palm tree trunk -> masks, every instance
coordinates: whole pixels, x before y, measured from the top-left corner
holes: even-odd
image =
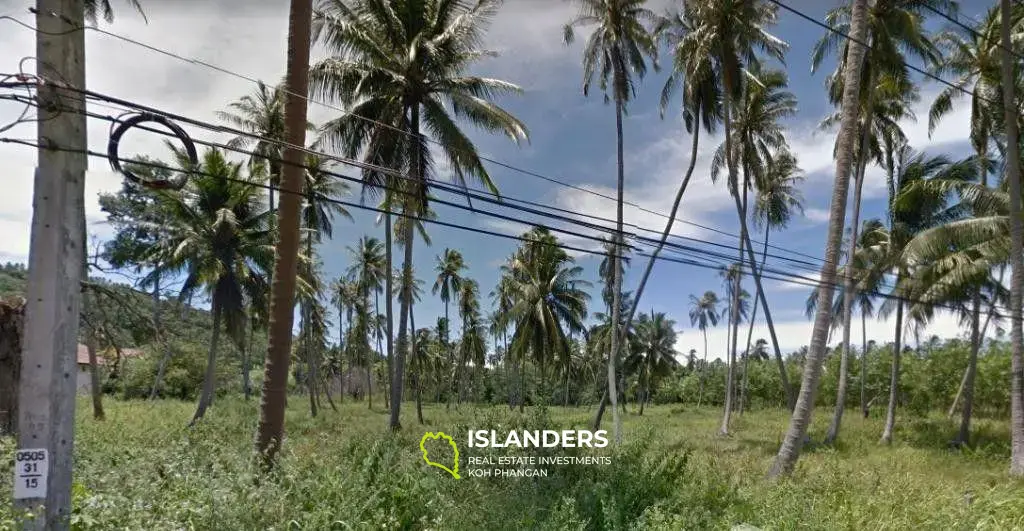
[[[621,317],[621,302],[622,272],[621,263],[622,251],[624,184],[624,160],[623,145],[624,141],[622,120],[623,110],[622,94],[625,94],[624,72],[619,72],[619,61],[614,61],[615,67],[614,77],[617,156],[617,192],[615,246],[613,261],[613,283],[610,349],[608,360],[608,393],[612,409],[615,445],[619,445],[622,439],[620,414],[618,410],[616,382],[616,367],[618,358],[620,337],[618,329]]]
[[[842,351],[840,357],[836,403],[833,417],[824,440],[825,444],[833,444],[838,437],[845,408],[847,390],[852,314],[853,303],[856,295],[855,273],[853,269],[859,236],[859,218],[865,172],[868,159],[867,153],[873,119],[874,89],[874,73],[869,76],[869,88],[866,108],[868,112],[865,117],[858,155],[858,166],[855,181],[854,201],[851,225],[851,236],[844,275],[843,322]]]
[[[189,425],[190,427],[203,417],[209,405],[212,401],[214,391],[216,374],[216,363],[220,332],[221,310],[219,302],[215,296],[212,304],[211,311],[213,315],[212,333],[207,362],[201,394],[197,409],[192,420]]]
[[[386,200],[387,207],[385,213],[385,244],[386,254],[385,297],[385,314],[386,324],[385,328],[386,360],[387,376],[385,380],[386,387],[385,394],[385,407],[389,407],[389,399],[388,394],[393,387],[394,371],[394,359],[395,351],[393,343],[393,280],[392,235],[391,200]],[[404,328],[405,323],[400,321],[399,328]],[[409,222],[410,227],[414,224]]]
[[[310,408],[311,416],[315,418],[317,414],[317,363],[314,349],[312,348],[311,325],[312,310],[310,301],[303,304],[302,328],[304,357],[307,365],[307,385],[310,401]],[[306,259],[312,261],[312,233],[307,233],[306,240]],[[312,268],[312,262],[310,262],[310,268]]]
[[[837,142],[836,173],[830,207],[829,226],[825,249],[824,262],[821,271],[817,307],[807,359],[805,363],[800,391],[794,407],[790,423],[778,453],[769,472],[770,477],[790,474],[794,469],[810,423],[825,353],[826,340],[830,327],[836,270],[843,234],[850,176],[854,151],[859,108],[858,100],[861,84],[861,67],[866,51],[865,43],[867,34],[867,0],[854,0],[851,17],[851,40],[844,70],[844,86],[841,110],[842,114]]]
[[[154,290],[153,294],[154,304],[154,312],[153,317],[154,327],[158,342],[163,348],[163,354],[157,368],[157,373],[150,394],[149,399],[154,401],[157,396],[160,387],[165,373],[166,367],[171,355],[171,348],[164,335],[162,328],[160,305],[160,275],[157,271],[154,275]]]
[[[334,403],[330,388],[331,386],[331,380],[329,376],[325,374],[323,377],[322,382],[326,397],[332,410],[336,412],[339,411],[335,403]]]
[[[996,310],[995,305],[996,300],[994,296],[989,305],[985,321],[981,327],[978,336],[978,350],[980,355],[980,349],[984,343],[984,338],[987,332],[987,329],[992,317]],[[965,387],[971,362],[969,360],[969,366],[965,369],[964,374],[957,392],[951,405],[948,411],[948,417],[951,418],[953,417]],[[1000,266],[997,285],[1002,285],[1005,271],[1005,266]]]
[[[241,353],[241,367],[243,386],[243,393],[246,401],[251,400],[251,381],[250,377],[251,365],[251,354],[254,347],[254,340],[255,324],[252,319],[249,319],[248,328],[248,343]]]
[[[862,321],[862,342],[860,388],[860,399],[863,418],[868,418],[869,414],[869,410],[867,400],[867,390],[866,385],[868,374],[868,365],[867,358],[869,354],[866,331],[866,314],[862,306],[860,310]]]
[[[904,304],[902,299],[897,299],[896,322],[894,349],[892,357],[889,400],[884,430],[880,442],[890,444],[892,441],[896,410],[898,401],[900,370],[900,362],[902,347],[903,310]],[[897,278],[896,285],[900,285],[903,276],[901,273]]]
[[[449,300],[444,300],[445,308],[445,317],[444,344],[447,351],[447,357],[450,363],[454,363],[454,355],[450,341],[450,331],[449,308]],[[449,382],[449,392],[445,395],[446,405],[446,411],[450,411],[453,382]]]
[[[972,416],[974,383],[981,340],[980,335],[980,316],[981,296],[980,290],[973,295],[972,310],[971,347],[968,366],[959,389],[964,390],[964,405],[959,432],[954,444],[958,446],[969,445],[970,433],[970,425]],[[961,392],[958,390],[958,398]],[[954,401],[954,409],[957,402]]]
[[[93,408],[93,415],[95,420],[105,420],[105,415],[102,403],[102,390],[98,364],[96,331],[90,327],[87,333],[87,342],[86,344],[90,369],[90,391]]]
[[[749,354],[752,344],[752,335],[753,329],[757,316],[761,294],[760,290],[757,290],[753,304],[753,312],[749,322],[748,331],[748,335],[744,352],[743,380],[741,388],[740,413],[742,413],[746,403],[749,378],[747,373],[748,367]],[[766,264],[768,245],[771,225],[766,222],[763,245],[762,260],[758,273],[762,275]]]
[[[401,347],[395,360],[395,373],[391,383],[391,411],[389,425],[392,430],[401,430],[400,417],[400,410],[402,398],[405,353],[404,349],[408,335],[408,319],[411,312],[413,275],[412,271],[415,222],[411,219],[406,219],[404,240],[405,251],[402,278],[402,294],[400,308],[398,343]],[[426,182],[423,138],[420,134],[420,110],[418,102],[409,106],[412,160],[417,183],[424,187]],[[413,205],[413,208],[406,208],[406,212],[419,213],[419,205]],[[391,317],[389,312],[389,323]]]
[[[392,430],[401,430],[400,415],[404,375],[405,347],[408,343],[409,332],[408,327],[412,300],[411,285],[413,281],[412,266],[413,257],[414,229],[415,224],[411,220],[405,225],[404,258],[400,303],[400,308],[398,342],[399,347],[396,352],[394,368],[395,372],[391,382],[391,408],[389,425]]]
[[[345,334],[345,312],[344,303],[339,303],[338,309],[339,313],[339,331],[338,354],[338,361],[339,397],[339,402],[343,402],[345,394],[345,370],[344,366],[345,354],[345,344],[344,340]],[[332,374],[331,379],[332,384],[334,379]]]
[[[734,389],[738,327],[738,322],[740,315],[740,304],[739,295],[741,287],[740,281],[742,265],[739,265],[733,283],[733,291],[730,306],[730,339],[727,345],[726,359],[728,364],[725,391],[725,400],[723,417],[719,431],[719,435],[729,435],[729,428],[734,401],[733,402]],[[740,240],[740,255],[742,258],[743,246],[743,240]]]
[[[1011,326],[1011,452],[1010,475],[1015,476],[1024,476],[1024,329],[1020,318],[1024,293],[1024,221],[1021,217],[1021,168],[1018,123],[1018,105],[1015,92],[1014,59],[1010,57],[1011,43],[1009,23],[1001,25],[1001,76],[1002,80],[1007,150],[1007,175],[1010,191],[1010,206],[1009,211],[1011,243],[1011,299],[1010,304]],[[1011,0],[1001,0],[1001,18],[1005,21],[1012,20]]]
[[[421,386],[421,381],[422,361],[418,354],[416,339],[416,330],[414,316],[414,304],[410,302],[409,314],[409,318],[411,333],[410,337],[411,353],[412,360],[411,363],[414,369],[413,374],[413,386],[415,390],[415,396],[417,416],[418,423],[422,425],[424,423],[422,411]]]
[[[671,232],[683,196],[694,171],[697,158],[699,136],[700,128],[699,123],[695,123],[691,144],[690,163],[678,190],[664,230],[658,245],[651,254],[637,289],[631,309],[625,324],[627,331],[631,324],[641,300],[647,282],[656,260],[663,248]]]
[[[699,389],[698,394],[697,407],[701,406],[704,387],[705,372],[707,367],[708,346],[706,328],[701,328],[704,341],[704,354],[703,361],[700,368],[699,375]]]
[[[303,97],[308,91],[309,58],[312,15],[312,0],[290,0],[286,81],[290,91],[285,100],[285,136],[287,143],[284,152],[285,165],[281,186],[286,193],[281,202],[279,216],[279,233],[271,294],[269,337],[261,401],[261,411],[256,444],[257,453],[262,457],[264,468],[271,468],[283,438],[288,366],[290,362],[300,222],[300,199],[303,178],[302,167],[304,154],[299,150],[305,143],[307,100]]]

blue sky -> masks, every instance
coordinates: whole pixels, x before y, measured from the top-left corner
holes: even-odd
[[[481,65],[479,73],[520,84],[526,93],[500,102],[527,124],[531,141],[517,147],[506,138],[468,130],[482,152],[488,157],[610,196],[615,194],[615,127],[613,110],[597,93],[586,99],[581,92],[580,46],[563,46],[560,28],[575,12],[570,3],[533,0],[508,0],[489,32],[488,46],[502,55]],[[164,4],[148,6],[149,26],[125,8],[109,30],[252,77],[276,81],[283,71],[287,10],[286,2],[232,0],[213,6],[195,2],[187,11]],[[817,123],[831,110],[823,90],[824,75],[834,67],[830,60],[813,76],[810,71],[810,48],[825,30],[783,11],[773,33],[790,43],[786,67],[800,110],[788,124],[791,145],[807,175],[802,191],[806,210],[786,230],[770,237],[773,244],[787,250],[817,256],[822,255],[833,169],[831,157],[834,132],[817,131]],[[89,84],[93,90],[205,120],[215,120],[214,112],[255,87],[249,82],[120,42],[92,31],[87,35]],[[625,121],[626,199],[653,211],[667,213],[688,159],[691,138],[683,131],[676,106],[661,120],[656,102],[666,75],[652,71],[641,85]],[[716,271],[659,261],[641,303],[641,311],[665,312],[677,322],[679,352],[703,348],[700,334],[688,324],[688,296],[722,288]],[[431,225],[432,247],[417,242],[415,253],[417,276],[432,285],[434,260],[447,246],[461,250],[484,295],[497,283],[499,263],[515,248],[515,241]],[[6,162],[8,190],[0,199],[0,260],[24,260],[28,250],[33,152],[3,144],[0,155]],[[736,213],[722,183],[711,184],[708,169],[710,154],[722,139],[703,135],[695,174],[681,208],[681,218],[738,235]],[[504,195],[554,205],[587,214],[614,219],[615,202],[492,165],[490,174]],[[926,125],[927,107],[939,87],[926,82],[917,112],[921,122],[905,124],[913,146],[928,152],[965,156],[966,105],[958,107],[929,140]],[[809,340],[810,325],[802,313],[809,288],[766,280],[765,286],[784,351],[794,350]],[[327,277],[341,276],[350,263],[346,247],[365,234],[384,236],[372,213],[353,212],[355,223],[337,222],[334,239],[320,247]],[[95,204],[96,192],[116,189],[118,181],[101,159],[90,160],[87,197],[90,232],[98,241],[110,235]],[[15,71],[17,58],[35,53],[30,31],[0,21],[0,56],[9,58],[0,71]],[[516,235],[529,227],[438,205],[439,220]],[[865,218],[882,214],[885,190],[880,170],[871,169],[866,183]],[[678,222],[673,233],[733,246],[737,239]],[[417,324],[424,327],[444,312],[440,301],[428,293],[416,308]],[[626,222],[661,232],[665,219],[626,206]],[[583,254],[576,258],[594,283],[593,311],[603,311],[596,279],[598,257]],[[158,140],[141,134],[126,142],[125,150],[164,155]],[[818,19],[838,1],[793,0],[790,4]],[[960,333],[951,316],[940,315],[926,333],[947,337]],[[885,321],[869,322],[868,335],[879,341],[892,340],[892,327]],[[637,258],[625,275],[625,289],[634,290],[646,259]],[[769,266],[817,279],[817,272],[771,258]],[[101,149],[106,139],[105,123],[90,123],[90,145]],[[713,358],[725,340],[724,325],[709,333]],[[313,102],[309,110],[316,123],[338,112]],[[34,130],[27,124],[6,134],[16,137],[34,137]],[[21,110],[6,104],[0,106],[0,124]],[[568,244],[593,249],[593,241],[566,238]],[[660,12],[672,2],[652,0],[651,7]],[[197,138],[224,140],[208,132],[193,131]],[[509,209],[477,203],[482,208],[513,214]],[[759,321],[754,338],[768,336]],[[534,216],[515,214],[518,220],[542,221]],[[27,14],[11,10],[13,15],[30,22]],[[744,287],[753,293],[753,282],[748,279]],[[596,230],[576,229],[597,236]]]

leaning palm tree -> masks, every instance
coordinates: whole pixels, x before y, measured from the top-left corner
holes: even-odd
[[[594,27],[584,48],[583,65],[583,94],[588,96],[592,83],[596,80],[606,99],[615,103],[617,150],[617,208],[614,257],[622,257],[623,231],[624,178],[625,173],[622,118],[628,103],[635,95],[636,83],[646,74],[648,59],[656,66],[657,40],[644,24],[655,24],[659,18],[645,7],[646,0],[575,0],[579,10],[577,16],[564,27],[563,38],[567,45],[575,41],[576,27]],[[608,393],[612,404],[615,442],[621,442],[621,422],[617,409],[615,369],[620,349],[618,336],[613,333],[608,362]],[[613,265],[613,283],[612,322],[618,326],[622,286],[622,271],[620,262],[616,259]]]
[[[182,274],[186,277],[179,297],[189,297],[201,290],[210,297],[213,322],[209,352],[202,390],[192,424],[201,419],[212,402],[216,383],[216,366],[221,328],[226,329],[241,351],[246,321],[245,300],[259,299],[268,288],[266,281],[273,259],[272,235],[268,228],[270,213],[259,208],[260,190],[257,182],[248,182],[240,164],[230,163],[219,150],[211,149],[204,154],[197,169],[181,192],[164,192],[158,196],[162,212],[166,213],[164,235],[152,250],[153,262],[159,264],[161,276],[166,277]],[[191,164],[183,153],[176,152],[180,166],[192,169]]]
[[[694,171],[698,154],[699,134],[702,127],[710,134],[714,133],[717,124],[721,117],[719,85],[715,80],[709,63],[689,54],[685,46],[686,38],[695,28],[692,9],[686,9],[693,4],[684,4],[684,10],[659,20],[654,32],[661,42],[667,45],[672,55],[672,70],[661,92],[660,112],[663,119],[674,93],[680,89],[682,93],[681,113],[684,125],[691,138],[690,162],[678,189],[664,230],[657,246],[651,254],[636,291],[635,304],[631,306],[626,320],[627,326],[632,321],[654,265],[670,234],[684,194]]]
[[[697,405],[700,406],[704,388],[704,380],[708,354],[707,333],[708,326],[717,326],[720,313],[717,305],[719,301],[716,293],[712,291],[707,291],[699,298],[690,294],[690,304],[689,317],[692,326],[696,326],[702,333],[704,341],[704,356],[700,367],[699,386]]]
[[[752,215],[752,220],[755,227],[764,227],[762,258],[759,274],[763,272],[766,262],[771,228],[779,229],[787,226],[794,213],[803,211],[803,197],[797,186],[804,180],[803,171],[799,168],[796,158],[788,150],[774,154],[771,160],[767,161],[767,167],[755,180],[756,195]],[[753,314],[749,322],[745,352],[750,351],[754,323],[757,317],[758,307],[762,294],[758,290],[753,305]],[[785,366],[779,351],[776,351],[776,358],[784,393],[790,388]],[[744,383],[747,379],[747,358],[744,357]],[[744,409],[742,400],[740,410]],[[746,389],[745,383],[742,389]]]
[[[916,90],[907,65],[907,55],[920,60],[928,66],[936,65],[941,55],[924,26],[924,11],[949,10],[956,4],[948,0],[925,0],[910,2],[899,0],[878,0],[870,4],[867,15],[867,38],[871,45],[857,68],[861,69],[858,105],[862,106],[856,157],[854,200],[851,227],[854,233],[849,245],[855,245],[858,240],[859,218],[865,171],[870,157],[881,161],[880,136],[902,135],[898,122],[902,118],[913,118],[912,113],[906,112],[906,101],[912,98],[916,99]],[[855,271],[847,266],[843,280],[843,339],[837,396],[837,407],[826,436],[826,442],[831,443],[838,437],[845,402],[852,307],[856,294]],[[836,52],[839,58],[835,71],[826,82],[830,99],[837,107],[842,105],[843,83],[842,74],[850,44],[834,32],[828,31],[812,50],[812,70],[817,70],[828,53]],[[829,12],[826,18],[833,27],[848,31],[850,26],[851,6],[841,6]],[[846,258],[851,261],[854,256],[851,246]],[[834,115],[826,124],[839,118]]]
[[[708,62],[716,80],[721,84],[723,125],[725,130],[725,141],[721,151],[724,166],[728,171],[728,190],[733,199],[741,230],[740,261],[749,263],[758,291],[762,293],[761,305],[771,332],[774,328],[771,312],[766,300],[750,239],[744,202],[748,183],[739,183],[740,164],[746,162],[747,157],[742,156],[745,138],[735,132],[742,130],[742,121],[734,125],[734,118],[742,118],[744,94],[757,94],[757,90],[749,90],[748,85],[757,84],[757,72],[761,71],[761,59],[754,50],[759,50],[771,58],[783,63],[788,44],[766,31],[778,18],[778,8],[776,4],[760,0],[723,0],[694,2],[693,15],[695,29],[685,41],[685,52]],[[786,94],[777,87],[765,100],[772,111],[764,115],[770,119],[762,122],[763,126],[747,128],[751,131],[763,131],[766,145],[777,144],[780,137],[772,131],[779,126],[766,127],[775,120],[789,112]],[[781,356],[781,350],[775,344],[777,356]],[[749,175],[744,170],[745,182]],[[746,259],[742,259],[745,249]]]
[[[842,240],[849,186],[850,171],[856,143],[856,129],[859,111],[857,103],[862,71],[855,66],[861,63],[868,47],[860,44],[851,47],[846,55],[847,66],[843,71],[844,86],[842,102],[842,115],[836,146],[836,174],[830,206],[829,224],[820,279],[822,284],[807,358],[804,367],[800,391],[789,425],[778,453],[769,471],[770,478],[790,474],[794,469],[810,423],[825,353],[826,342],[831,320],[830,304],[833,298],[836,269]],[[853,43],[864,43],[867,35],[868,0],[853,0],[849,35]]]
[[[467,71],[495,53],[480,49],[479,45],[500,4],[499,0],[476,0],[472,2],[451,2],[440,0],[323,0],[314,20],[316,37],[332,56],[315,64],[310,71],[313,94],[342,103],[352,112],[327,123],[323,128],[326,141],[350,157],[363,156],[370,162],[400,171],[383,173],[375,166],[362,172],[365,183],[378,187],[384,184],[391,192],[413,198],[401,203],[407,213],[418,217],[427,211],[429,182],[437,170],[425,131],[436,141],[454,179],[464,186],[467,179],[475,179],[496,194],[496,190],[474,144],[457,126],[452,116],[459,117],[490,132],[505,134],[517,143],[528,136],[526,128],[517,118],[493,102],[494,98],[522,92],[518,86],[504,81],[468,75]],[[405,355],[400,350],[395,357],[395,371],[389,427],[398,429]],[[411,279],[413,241],[410,223],[404,247],[403,279]],[[398,344],[405,344],[410,297],[404,297],[399,316]]]

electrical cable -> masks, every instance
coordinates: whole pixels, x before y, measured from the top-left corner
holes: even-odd
[[[307,153],[319,155],[342,163],[385,173],[404,180],[417,181],[396,169],[365,163],[314,151],[308,148],[297,148]],[[215,125],[173,113],[161,113],[161,116],[170,117],[182,122],[206,129],[250,137],[272,142],[276,141],[224,126]],[[472,198],[480,201],[503,205],[503,201],[486,195],[472,194],[465,190],[433,179],[433,186],[447,192]],[[550,214],[520,207],[519,209],[537,215],[614,234],[613,228],[583,222],[563,216]],[[141,109],[145,112],[155,113],[160,112],[155,109],[112,97],[66,87],[61,88],[85,93],[90,98],[103,98],[126,108]],[[195,140],[199,144],[253,156],[252,152],[226,144],[207,141]],[[318,169],[322,173],[355,183],[364,183],[361,179]],[[732,246],[691,238],[685,238],[691,241],[732,250]],[[413,195],[410,191],[381,185],[371,185],[377,188],[383,189],[406,195]],[[83,113],[90,117],[115,122],[119,119],[86,111]],[[660,241],[630,233],[625,233],[628,237],[647,242],[660,242]],[[456,208],[466,210],[465,206],[448,201],[435,200],[435,202]],[[676,243],[666,242],[665,247],[686,250],[693,249]],[[169,136],[167,132],[139,125],[139,129]],[[808,267],[808,272],[818,272],[813,263],[801,262]],[[260,155],[272,162],[284,162],[283,159]],[[502,220],[524,223],[520,220],[496,215]],[[774,258],[779,258],[789,261],[796,261],[790,258],[768,255]],[[307,170],[314,169],[306,165],[299,165]],[[288,147],[296,147],[284,142],[278,142]],[[605,218],[597,218],[603,221],[611,222]],[[642,229],[654,233],[654,229]],[[477,212],[477,209],[469,208],[470,211]],[[585,217],[591,216],[576,214]]]
[[[195,144],[186,132],[178,125],[166,117],[146,112],[142,112],[121,121],[110,133],[107,150],[109,163],[113,171],[122,175],[130,181],[136,184],[155,189],[181,189],[187,182],[188,174],[183,172],[175,172],[180,178],[149,180],[138,177],[135,173],[122,167],[121,160],[119,156],[119,144],[122,137],[127,131],[143,123],[152,122],[168,128],[173,136],[181,142],[191,167],[198,166],[198,157]]]
[[[101,28],[86,26],[62,32],[43,32],[49,35],[59,36],[83,29],[88,29],[177,60],[203,67],[258,85],[261,81],[251,76],[244,75],[198,59],[186,57]],[[484,156],[479,156],[482,161],[528,176],[543,180],[563,187],[589,194],[616,203],[618,198],[530,170],[521,168],[508,163]],[[315,104],[406,135],[412,135],[408,131],[346,110],[335,105],[295,93],[282,86],[277,88],[284,93],[305,100],[309,103]],[[674,221],[738,240],[741,236],[731,233],[678,217]],[[768,248],[821,262],[823,258],[769,243]],[[667,220],[669,216],[665,213],[646,208],[634,202],[624,201],[623,204],[639,211],[657,216]],[[30,30],[37,31],[34,27],[11,17],[0,17],[9,19]],[[444,147],[443,143],[428,137],[422,137],[427,141]],[[751,237],[751,244],[761,245],[765,243]]]
[[[576,252],[600,256],[608,256],[603,252],[559,243],[555,243],[502,233],[495,231],[432,219],[401,212],[391,212],[391,214],[402,218],[475,233],[528,243],[538,243]],[[830,284],[813,279],[766,269],[761,278],[811,287],[825,286]],[[258,188],[307,197],[311,194],[286,190],[280,187],[248,180],[215,175],[198,171],[191,171],[195,175],[227,180],[244,184]],[[934,308],[960,311],[959,307],[946,304],[931,303],[890,293],[862,291],[883,299],[901,301],[905,303],[923,304]],[[384,209],[315,194],[316,199],[352,208],[380,213],[387,213]],[[660,260],[720,271],[721,268],[698,262],[692,259],[657,256]],[[86,155],[108,160],[108,155],[97,151],[48,146],[49,149]],[[27,140],[0,137],[0,143],[13,143],[35,148],[41,148],[38,143]],[[146,161],[137,161],[133,164],[171,171],[182,171],[181,169]],[[1006,310],[998,305],[991,311],[982,312],[1003,318],[1014,316],[997,312],[995,309]],[[587,238],[584,234],[562,231],[576,237]],[[838,289],[840,284],[833,282],[832,286]],[[652,257],[641,252],[639,256]]]

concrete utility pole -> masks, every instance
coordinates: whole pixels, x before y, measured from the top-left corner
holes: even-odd
[[[84,27],[84,0],[37,0],[37,72],[41,82],[37,92],[40,104],[38,134],[40,147],[33,194],[33,212],[19,401],[18,446],[15,461],[14,506],[33,514],[22,521],[24,530],[65,530],[69,528],[73,452],[77,338],[78,334],[84,237],[84,182],[87,163],[85,155],[41,147],[48,146],[70,150],[87,149],[86,116],[75,111],[55,112],[52,106],[84,110],[84,98],[72,92],[60,89],[49,82],[64,83],[80,89],[85,87],[84,31],[70,31]]]

